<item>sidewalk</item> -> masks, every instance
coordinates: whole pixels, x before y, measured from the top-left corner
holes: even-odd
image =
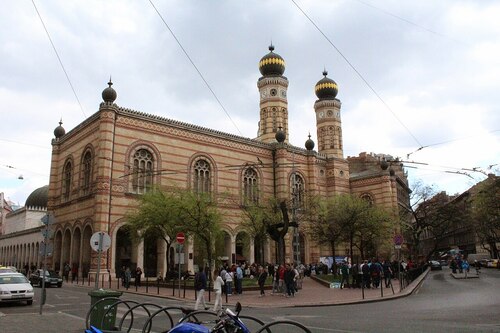
[[[305,307],[335,305],[363,303],[388,300],[408,296],[416,289],[427,275],[430,270],[427,270],[407,287],[401,291],[398,280],[392,280],[393,284],[394,294],[391,288],[384,287],[382,291],[380,287],[377,289],[364,289],[364,298],[362,289],[356,288],[349,288],[339,289],[329,288],[310,278],[304,278],[301,290],[293,297],[286,297],[282,295],[272,295],[270,290],[266,290],[266,295],[263,297],[259,297],[260,292],[257,290],[243,290],[242,295],[234,295],[228,296],[226,301],[226,295],[222,295],[222,306],[233,305],[239,302],[246,307]],[[172,288],[167,288],[159,287],[159,293],[156,284],[150,285],[147,294],[145,285],[136,289],[134,285],[127,290],[122,287],[117,289],[116,280],[112,285],[111,289],[121,291],[125,294],[121,298],[125,299],[127,293],[134,294],[140,294],[171,299],[175,299],[181,302],[187,302],[186,306],[193,306],[195,302],[195,294],[194,290],[186,289],[184,298],[184,291],[181,284],[180,298],[179,295],[179,290],[175,289],[174,295],[172,295]],[[204,299],[211,305],[213,305],[214,297],[214,292],[210,293],[210,299],[207,291]]]

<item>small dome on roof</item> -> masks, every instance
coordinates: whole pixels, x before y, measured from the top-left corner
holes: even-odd
[[[54,131],[54,136],[58,139],[64,135],[65,134],[65,130],[62,126],[62,118],[59,123],[59,126],[56,127]]]
[[[309,151],[313,150],[315,146],[315,144],[313,140],[312,141],[311,136],[309,133],[308,137],[308,141],[307,139],[305,143],[305,148]]]
[[[262,57],[259,63],[259,70],[263,76],[283,75],[285,68],[285,62],[283,58],[278,54],[273,52],[274,50],[274,46],[270,44],[269,48],[270,52],[266,55]]]
[[[30,194],[26,200],[25,205],[25,207],[37,207],[46,208],[48,203],[48,191],[49,187],[50,186],[46,185],[44,186],[39,188],[35,190]]]
[[[117,95],[116,91],[112,88],[113,82],[112,84],[111,77],[108,83],[108,87],[103,90],[102,95],[103,100],[108,103],[112,103],[116,100],[117,96]]]
[[[279,128],[275,135],[275,139],[280,143],[282,143],[284,142],[286,138],[286,134],[285,133],[280,126]]]

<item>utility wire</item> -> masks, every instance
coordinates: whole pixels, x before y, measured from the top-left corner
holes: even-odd
[[[373,5],[360,0],[355,0],[358,2],[373,9],[377,10],[387,15],[392,17],[423,30],[440,37],[448,39],[461,44],[467,44],[462,41],[458,40],[457,40],[443,34],[427,28],[423,26],[413,22],[409,20],[392,13],[380,8]]]
[[[76,99],[85,118],[86,118],[86,114],[85,113],[82,105],[73,86],[73,85],[65,68],[59,55],[57,50],[47,29],[42,18],[40,13],[37,8],[35,3],[34,0],[32,0],[32,3],[42,24],[54,51],[56,55],[60,65],[62,69],[71,88]]]
[[[235,127],[241,136],[243,135],[236,124],[231,117],[228,112],[211,87],[199,69],[191,58],[188,53],[178,39],[163,17],[155,6],[151,0],[148,0],[160,18],[175,40],[199,75],[216,100],[222,109]]]
[[[471,136],[466,137],[462,138],[458,138],[440,142],[423,146],[412,152],[407,154],[407,158],[408,160],[409,156],[425,148],[444,144],[457,141],[470,139],[475,137],[479,137],[485,135],[485,134],[489,134],[497,132],[499,132],[500,130],[493,130],[481,135]]]
[[[340,55],[345,61],[349,65],[365,84],[391,113],[395,118],[406,130],[418,145],[420,147],[424,147],[404,123],[400,119],[385,101],[371,85],[364,77],[356,68],[347,58],[334,44],[329,38],[318,26],[304,11],[296,2],[295,0],[291,0],[292,2],[299,10],[312,24],[323,36],[328,42]]]
[[[2,138],[0,138],[0,141],[10,142],[13,143],[25,145],[30,146],[41,148],[47,149],[51,149],[50,147],[46,146],[39,145],[35,144],[28,143],[16,141],[14,140],[10,140]]]

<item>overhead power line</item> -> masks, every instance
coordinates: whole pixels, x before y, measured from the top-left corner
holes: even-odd
[[[408,24],[435,35],[444,38],[451,40],[457,43],[464,44],[465,44],[463,41],[457,40],[436,31],[432,30],[414,22],[390,12],[380,8],[373,5],[360,0],[356,1],[366,6],[379,11],[387,15],[404,22]]]
[[[53,42],[48,30],[45,25],[40,13],[34,1],[35,0],[32,0],[32,3],[46,33],[54,51],[56,55],[60,65],[63,71],[76,99],[85,118],[86,118],[86,114],[85,113],[82,105],[80,101],[72,83],[66,70],[64,66],[57,50],[54,43]]]
[[[232,123],[240,135],[243,136],[243,135],[220,100],[217,96],[212,88],[192,59],[188,53],[167,23],[161,14],[155,6],[151,0],[148,0],[160,18],[179,46],[182,50],[189,61],[194,68],[216,100],[219,105]]]
[[[416,150],[410,153],[408,153],[406,158],[409,159],[409,156],[425,148],[440,145],[457,141],[470,139],[475,137],[479,137],[485,135],[485,134],[489,134],[497,132],[499,132],[500,130],[492,130],[494,131],[490,131],[484,134],[459,138],[449,140],[436,143],[427,145],[420,147]]]
[[[409,129],[399,118],[392,109],[372,86],[340,50],[319,27],[296,2],[295,0],[291,0],[292,2],[299,10],[311,23],[320,33],[328,42],[339,54],[344,60],[352,69],[381,102],[386,108],[403,127],[418,145],[419,147],[423,146],[413,133]]]

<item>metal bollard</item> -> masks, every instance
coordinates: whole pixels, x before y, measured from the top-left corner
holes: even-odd
[[[186,298],[186,278],[184,278],[184,284],[183,288],[184,286],[183,290],[184,288],[183,293],[183,298]]]

